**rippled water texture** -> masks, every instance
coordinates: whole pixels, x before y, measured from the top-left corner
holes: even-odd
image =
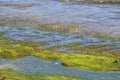
[[[74,34],[62,33],[47,31],[38,30],[33,28],[27,27],[9,27],[5,26],[7,27],[3,26],[5,27],[0,27],[0,32],[5,32],[5,34],[3,36],[18,40],[30,42],[43,42],[48,44],[41,46],[41,48],[51,48],[55,46],[56,46],[56,48],[52,48],[56,51],[72,53],[76,53],[76,50],[75,52],[74,48],[72,50],[72,47],[73,47],[77,47],[74,44],[79,44],[81,46],[86,46],[86,47],[90,45],[102,45],[104,44],[108,46],[104,47],[101,47],[101,49],[104,48],[110,48],[110,52],[111,51],[113,50],[114,51],[112,52],[117,51],[119,52],[120,46],[120,39],[118,38],[114,39],[114,38],[109,39],[111,38],[98,38],[91,36],[76,34],[78,33]],[[73,44],[71,47],[71,50],[67,50],[67,47],[66,46],[62,46],[63,45],[67,45],[65,44]],[[57,46],[61,46],[61,47],[57,48]],[[100,49],[100,47],[97,48]],[[81,53],[80,51],[79,53]]]
[[[61,51],[69,53],[73,53],[75,52],[71,50],[67,50],[67,47],[63,46],[63,45],[75,43],[80,45],[81,46],[97,45],[101,45],[106,44],[107,46],[102,47],[98,47],[98,49],[105,50],[102,48],[105,48],[111,51],[116,51],[119,55],[120,49],[120,5],[118,4],[111,5],[107,4],[89,4],[84,3],[77,5],[79,4],[74,4],[70,2],[60,2],[60,0],[0,0],[0,26],[0,32],[5,32],[4,37],[8,37],[14,39],[29,42],[43,42],[48,43],[44,45],[46,46],[39,46],[42,48],[48,48],[60,46],[62,47],[54,49],[56,51]],[[102,72],[95,71],[85,70],[70,68],[66,68],[60,65],[60,61],[59,60],[53,61],[47,61],[39,59],[34,57],[30,56],[26,57],[14,60],[4,59],[0,58],[0,68],[11,68],[17,71],[30,75],[37,75],[42,74],[40,75],[53,74],[59,74],[77,77],[82,78],[85,80],[119,80],[120,78],[120,72],[118,71],[100,71]],[[96,37],[92,35],[87,35],[90,34],[97,34],[105,35],[105,37]],[[8,25],[5,25],[1,24],[2,23],[4,23]],[[47,25],[47,28],[46,26],[42,25]],[[71,46],[74,47],[75,45]],[[33,27],[28,27],[31,26]],[[52,31],[47,31],[50,30]],[[107,37],[110,36],[109,38]]]
[[[40,75],[56,74],[60,74],[70,76],[79,77],[77,78],[82,78],[84,80],[119,80],[120,78],[120,72],[115,71],[117,72],[112,71],[102,72],[90,71],[77,69],[71,68],[67,68],[63,67],[60,65],[60,61],[46,61],[38,59],[34,57],[26,57],[24,58],[13,60],[0,59],[0,64],[1,62],[0,68],[5,67],[3,68],[7,67],[5,68],[11,68],[15,70],[16,71],[18,71],[29,75],[38,74],[36,75],[42,74]],[[49,69],[48,67],[49,65]]]
[[[68,2],[66,3],[58,2],[58,0],[22,0],[11,0],[13,1],[7,0],[0,0],[0,18],[1,20],[7,18],[15,21],[20,20],[24,20],[23,22],[30,20],[33,21],[36,21],[36,24],[45,24],[49,23],[50,24],[55,23],[70,24],[74,24],[72,23],[79,25],[75,28],[77,29],[72,30],[73,32],[86,33],[90,33],[88,34],[95,33],[106,33],[104,34],[120,37],[120,6],[119,4],[113,5],[106,5],[100,4],[102,5],[88,4],[78,5],[72,4]],[[33,24],[32,22],[30,23]]]

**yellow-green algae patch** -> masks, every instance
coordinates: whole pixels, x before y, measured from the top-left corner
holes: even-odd
[[[97,56],[91,55],[75,54],[69,54],[65,53],[55,52],[48,50],[39,48],[39,46],[42,44],[34,43],[30,43],[17,41],[15,42],[16,41],[12,42],[0,42],[0,57],[3,58],[7,58],[14,59],[26,56],[35,56],[45,60],[57,60],[55,59],[61,60],[61,64],[67,67],[73,67],[83,69],[98,70],[120,70],[120,68],[118,64],[117,63],[116,59],[110,57],[104,56]],[[12,44],[14,43],[14,45]]]
[[[67,48],[67,51],[72,50],[77,53],[79,52],[79,53],[91,55],[99,56],[103,56],[110,57],[115,59],[120,60],[120,49],[115,47],[114,45],[101,44],[97,45],[88,45],[84,46],[78,43],[71,43],[67,44],[58,46],[54,46],[48,49],[51,50],[55,50],[60,48],[63,47]],[[111,51],[112,50],[114,51]]]
[[[80,79],[79,79],[67,76],[57,75],[50,75],[46,76],[48,75],[44,76],[32,76],[26,75],[13,71],[9,69],[0,69],[0,80],[82,80]]]
[[[83,2],[86,3],[99,4],[119,4],[120,2],[119,0],[60,0],[58,1],[64,2],[68,2],[69,1],[70,2],[83,3]]]
[[[119,67],[116,66],[118,65],[113,62],[116,61],[112,58],[107,57],[103,56],[98,56],[100,57],[96,56],[84,55],[77,54],[73,54],[71,55],[70,55],[62,59],[62,64],[69,67],[78,67],[82,69],[86,69],[99,70],[119,70]]]
[[[3,37],[2,36],[3,33],[1,33],[0,40],[0,56],[1,58],[5,58],[14,59],[23,57],[28,56],[33,56],[38,57],[45,60],[60,60],[62,65],[67,67],[71,67],[83,69],[98,70],[120,70],[119,59],[118,61],[115,57],[100,55],[93,55],[77,54],[68,54],[64,52],[65,53],[59,52],[55,52],[50,50],[42,49],[39,47],[46,44],[44,43],[40,43],[28,42],[24,42]],[[86,52],[90,52],[87,54],[95,54],[95,53],[92,48],[92,50]],[[66,45],[69,46],[73,46],[71,45]]]

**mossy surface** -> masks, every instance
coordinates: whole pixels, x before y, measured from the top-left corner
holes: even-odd
[[[66,48],[66,52],[72,50],[73,50],[74,53],[87,54],[89,55],[102,56],[110,57],[115,59],[120,60],[120,55],[119,57],[120,53],[120,48],[115,46],[115,45],[104,44],[92,45],[84,45],[77,43],[69,43],[71,44],[67,44],[58,46],[54,46],[48,49],[51,50],[56,50],[61,48],[64,47]]]
[[[81,54],[69,54],[65,53],[55,52],[48,50],[39,48],[40,45],[41,47],[41,44],[35,43],[30,43],[17,41],[9,42],[2,42],[1,40],[0,45],[0,57],[3,58],[7,58],[14,59],[26,56],[35,56],[45,60],[61,60],[62,65],[66,66],[67,67],[73,67],[85,69],[96,70],[120,70],[119,66],[117,62],[115,63],[113,63],[117,60],[115,59],[110,57],[102,56],[85,55]]]
[[[61,64],[64,66],[69,67],[73,67],[82,69],[99,70],[120,70],[119,60],[118,58],[119,58],[119,54],[116,53],[118,56],[117,58],[112,54],[106,53],[104,52],[105,50],[103,52],[99,52],[103,50],[98,51],[94,50],[96,49],[96,46],[88,46],[84,48],[80,48],[78,44],[77,43],[75,49],[79,49],[87,53],[88,54],[68,54],[64,52],[57,52],[50,50],[40,48],[40,46],[45,45],[45,43],[26,42],[24,42],[20,41],[7,38],[3,37],[4,32],[1,32],[0,35],[0,56],[1,58],[5,58],[14,59],[23,57],[28,56],[33,56],[38,57],[45,60],[61,60]],[[73,44],[68,44],[63,46],[68,47],[69,47],[69,48],[73,46]],[[97,48],[100,47],[100,48],[106,45],[99,45],[101,46],[97,46]],[[91,55],[88,55],[89,54]]]
[[[32,76],[26,75],[13,71],[9,69],[0,69],[0,80],[82,80],[80,79],[79,79],[67,76],[57,75],[53,75],[39,76]]]
[[[73,55],[66,56],[66,57],[62,59],[62,64],[69,67],[78,67],[82,69],[86,69],[99,70],[119,70],[119,65],[118,67],[117,63],[113,63],[116,61],[112,58],[111,58],[103,56],[98,56],[100,57],[96,56],[85,55],[75,54],[71,54]]]
[[[120,1],[118,0],[59,0],[62,2],[78,2],[78,3],[82,2],[86,3],[99,4],[120,4]]]

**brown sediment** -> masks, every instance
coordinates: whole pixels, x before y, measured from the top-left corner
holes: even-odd
[[[0,3],[0,6],[9,7],[21,8],[25,8],[34,6],[36,4],[34,3],[26,4],[28,3],[16,4],[18,3],[14,4],[4,3]]]

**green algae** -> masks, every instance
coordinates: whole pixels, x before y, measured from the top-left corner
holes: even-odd
[[[120,4],[120,1],[118,0],[59,0],[62,2],[74,2],[81,3],[81,2],[94,4]]]
[[[63,59],[62,64],[69,67],[78,67],[82,69],[86,69],[90,70],[88,69],[97,70],[119,70],[119,67],[115,67],[118,65],[116,64],[112,65],[114,64],[112,64],[114,60],[115,59],[103,56],[98,56],[100,57],[96,56],[84,55],[77,54],[73,54],[68,56],[64,58]]]
[[[111,57],[111,54],[105,53],[107,52],[104,52],[106,50],[102,50],[104,51],[102,52],[94,50],[96,49],[96,46],[89,46],[88,46],[84,48],[80,48],[78,44],[75,45],[77,46],[73,49],[79,49],[86,52],[88,54],[68,54],[64,52],[57,52],[50,50],[40,48],[40,46],[46,45],[44,44],[46,43],[24,42],[17,40],[15,40],[7,38],[5,40],[5,37],[1,36],[5,33],[1,32],[0,35],[1,35],[0,38],[1,39],[0,42],[0,56],[1,58],[5,58],[14,59],[23,57],[28,56],[33,56],[38,57],[45,60],[60,60],[62,65],[67,67],[71,67],[83,69],[98,70],[96,71],[105,70],[120,70],[120,67],[118,63],[119,59],[119,54],[117,54],[118,57],[116,58],[116,55]],[[68,44],[63,46],[67,47],[71,47],[70,48],[74,45],[72,44]],[[99,45],[101,46],[97,46],[98,47],[100,48],[106,45]],[[115,54],[112,54],[113,55]]]
[[[99,4],[120,4],[120,1],[118,0],[119,1],[115,0],[117,1],[111,0],[104,0],[100,1],[100,0],[97,1],[93,0],[95,1],[91,0],[86,0],[90,3]]]
[[[64,47],[68,50],[65,51],[68,51],[73,50],[75,52],[73,53],[78,53],[92,55],[99,56],[103,56],[110,57],[115,59],[120,60],[120,55],[119,57],[120,53],[120,50],[118,46],[118,48],[114,45],[105,44],[93,45],[87,45],[85,46],[81,44],[77,43],[71,43],[67,44],[58,46],[54,46],[50,48],[49,49],[49,50],[53,50],[53,51],[62,47]],[[112,50],[114,51],[111,51]]]
[[[73,67],[85,69],[96,70],[120,70],[120,69],[117,63],[115,64],[114,62],[116,59],[110,57],[102,56],[85,55],[81,54],[71,54],[56,52],[44,49],[39,48],[38,46],[40,46],[40,44],[30,43],[22,43],[16,42],[16,45],[12,46],[10,44],[12,43],[6,42],[0,42],[0,57],[3,58],[8,58],[13,59],[20,58],[26,56],[35,56],[45,60],[61,60],[61,64],[67,67]]]
[[[0,69],[0,80],[82,80],[80,79],[79,79],[67,76],[57,75],[50,75],[40,76],[42,75],[36,76],[31,76],[22,74],[14,71],[10,69]]]

